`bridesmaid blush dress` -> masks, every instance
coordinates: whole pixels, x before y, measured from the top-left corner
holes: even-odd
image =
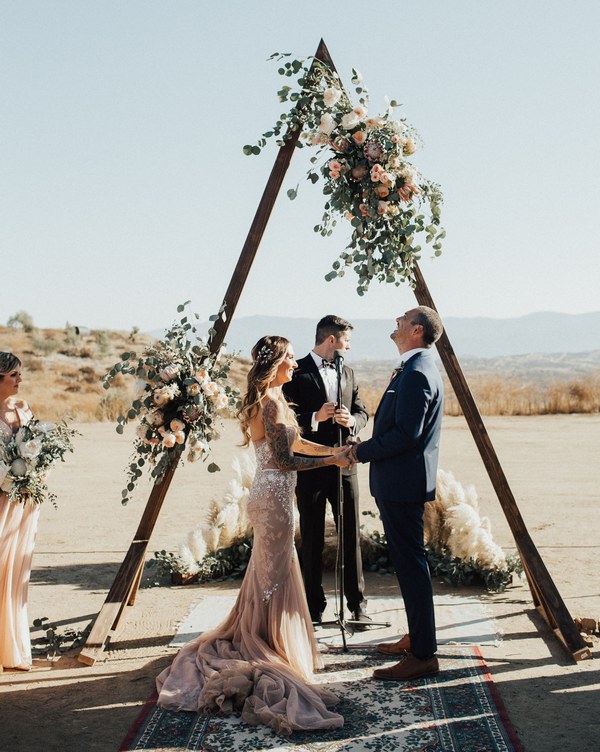
[[[6,494],[0,492],[0,666],[6,668],[30,669],[32,661],[27,605],[27,600],[31,566],[40,509],[40,505],[29,502],[9,502]],[[13,430],[0,419],[0,441],[7,442],[18,429]],[[26,424],[31,415],[27,410],[16,408],[20,426]]]
[[[322,666],[315,639],[294,544],[293,497],[297,473],[281,471],[275,466],[269,445],[264,439],[254,443],[257,467],[248,502],[248,514],[254,529],[253,552],[235,604],[226,619],[216,628],[200,636],[183,647],[170,666],[157,677],[158,705],[166,709],[226,713],[239,712],[244,721],[255,725],[265,724],[284,736],[298,730],[319,730],[343,727],[343,717],[328,709],[339,699],[323,686],[315,685],[313,671]]]

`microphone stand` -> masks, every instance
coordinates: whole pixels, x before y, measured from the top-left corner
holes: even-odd
[[[348,652],[346,640],[346,633],[353,635],[355,631],[350,624],[345,621],[344,614],[344,584],[345,568],[344,545],[344,497],[342,479],[342,468],[336,465],[337,475],[337,486],[336,490],[337,504],[337,515],[336,526],[337,530],[336,573],[336,587],[338,602],[338,610],[335,621],[325,622],[319,626],[339,626],[341,632],[343,652]],[[343,358],[337,350],[334,357],[337,380],[336,401],[337,408],[342,406],[342,393],[341,382]],[[343,443],[342,426],[337,423],[337,442],[340,447]]]
[[[346,620],[344,616],[344,593],[345,573],[344,532],[344,495],[342,477],[342,468],[337,465],[337,540],[336,563],[336,586],[338,598],[338,612],[334,621],[324,622],[319,626],[339,626],[342,639],[342,652],[348,652],[346,640],[346,633],[352,636],[355,631],[355,625],[363,623],[352,619]],[[336,351],[334,358],[337,380],[337,408],[342,407],[342,388],[341,384],[343,361],[340,351]],[[343,446],[343,437],[341,424],[337,424],[338,446]],[[369,622],[367,626],[386,627],[390,626],[390,622]]]

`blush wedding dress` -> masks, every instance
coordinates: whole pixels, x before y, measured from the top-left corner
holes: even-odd
[[[0,493],[0,667],[26,669],[31,667],[32,659],[27,607],[27,599],[33,553],[40,510],[40,505],[29,502],[9,502],[6,493]],[[8,442],[21,425],[25,425],[32,416],[28,409],[17,408],[19,424],[14,430],[0,419],[0,441]]]
[[[297,473],[280,471],[275,465],[269,444],[263,439],[254,443],[257,463],[256,473],[248,500],[248,514],[254,529],[253,552],[236,601],[230,613],[218,627],[200,636],[183,647],[170,666],[157,677],[158,704],[166,709],[229,713],[240,712],[243,720],[253,724],[266,724],[283,736],[297,730],[315,730],[337,728],[343,726],[343,717],[328,708],[338,702],[337,697],[324,687],[314,684],[313,671],[321,665],[294,544],[293,497]]]

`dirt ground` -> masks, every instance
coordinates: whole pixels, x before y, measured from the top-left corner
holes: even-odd
[[[174,651],[168,646],[177,624],[204,590],[220,591],[238,588],[238,583],[230,582],[202,586],[142,588],[108,650],[94,666],[83,666],[72,652],[51,663],[40,659],[29,673],[10,671],[0,674],[0,751],[7,752],[47,750],[111,752],[117,748],[153,689],[154,676],[169,662]],[[486,425],[529,531],[571,615],[600,619],[600,520],[597,509],[600,494],[597,487],[600,415],[486,418]],[[110,424],[81,424],[76,454],[53,473],[52,486],[60,496],[58,510],[47,504],[42,509],[29,597],[29,621],[46,616],[62,630],[84,628],[101,607],[138,524],[146,498],[143,488],[137,501],[121,507],[120,495],[132,437],[119,437]],[[593,659],[574,663],[533,607],[528,587],[520,582],[501,594],[491,595],[469,588],[486,602],[503,637],[497,645],[485,645],[481,650],[526,752],[543,752],[598,749],[600,682],[597,641]],[[225,425],[222,439],[214,445],[214,455],[223,472],[210,476],[201,464],[185,466],[176,474],[150,544],[149,555],[160,549],[175,550],[181,539],[202,519],[211,498],[221,494],[232,475],[231,461],[240,439],[237,425],[232,420]],[[465,484],[474,484],[479,494],[482,513],[491,517],[495,539],[508,551],[515,550],[512,536],[463,418],[448,418],[445,422],[440,466]],[[397,594],[395,578],[370,574],[366,580],[369,594]],[[359,468],[363,510],[376,508],[368,493],[367,467]],[[436,584],[437,593],[446,587]]]

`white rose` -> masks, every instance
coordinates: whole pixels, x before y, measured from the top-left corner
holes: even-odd
[[[42,444],[40,440],[36,439],[32,439],[28,441],[21,443],[19,447],[19,452],[21,456],[25,459],[33,460],[38,456],[42,449]]]
[[[331,107],[335,105],[339,101],[341,97],[341,93],[339,89],[332,87],[328,87],[324,92],[323,99],[326,107]]]
[[[10,470],[11,474],[16,477],[24,476],[27,471],[27,463],[23,459],[17,458],[11,463]]]
[[[350,130],[357,126],[359,122],[359,118],[356,113],[352,111],[344,115],[341,122],[343,127],[347,130]]]
[[[40,432],[44,433],[42,434],[47,434],[53,431],[55,427],[55,425],[51,422],[44,421],[40,421],[37,426]]]
[[[337,124],[335,120],[331,114],[326,113],[321,116],[318,128],[320,132],[329,135],[333,131]]]

